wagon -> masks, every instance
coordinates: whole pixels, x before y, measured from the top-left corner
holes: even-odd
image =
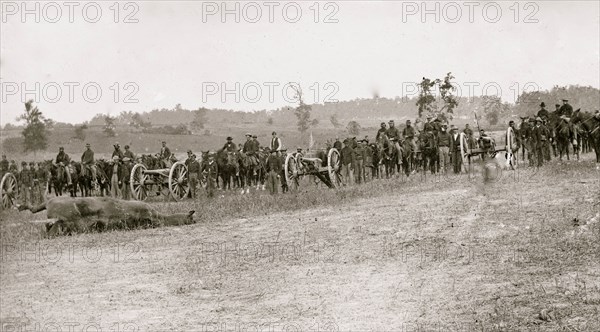
[[[319,150],[323,158],[326,155],[326,160],[322,158],[318,158],[316,153],[307,153],[306,155],[300,152],[287,154],[284,164],[285,181],[289,189],[292,190],[299,188],[300,179],[305,176],[314,176],[321,180],[326,185],[330,188],[337,188],[342,184],[341,163],[340,152],[334,148],[327,150]]]
[[[2,177],[0,182],[1,194],[1,209],[9,209],[14,206],[17,201],[18,197],[18,187],[17,180],[14,174],[7,172]]]
[[[487,156],[490,158],[494,158],[498,152],[508,152],[508,159],[512,160],[512,164],[515,168],[517,164],[517,156],[512,152],[516,146],[516,136],[513,129],[509,127],[505,134],[506,145],[501,148],[497,148],[494,140],[489,149],[477,148],[469,148],[467,135],[462,131],[459,136],[463,171],[469,173],[469,166],[471,163],[471,157],[478,156]]]
[[[139,163],[133,166],[130,176],[130,187],[133,198],[141,201],[146,200],[155,189],[159,193],[163,190],[168,189],[170,196],[177,201],[179,201],[187,197],[189,191],[188,172],[187,167],[183,161],[177,161],[170,168],[150,170],[143,164]]]

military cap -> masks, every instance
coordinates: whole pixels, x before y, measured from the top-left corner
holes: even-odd
[[[381,125],[386,125],[386,123],[385,122],[381,122]]]
[[[85,143],[87,144],[84,146],[89,147],[91,146],[90,143]]]
[[[389,123],[394,123],[394,120],[389,120]]]
[[[252,138],[257,138],[257,135],[252,135]]]
[[[245,136],[253,137],[252,136],[252,134],[248,133],[246,133]]]
[[[512,120],[510,120],[509,123],[509,125],[512,124],[516,123]]]
[[[231,138],[233,137],[229,136],[225,139],[229,141],[233,139]]]
[[[131,147],[129,145],[125,145],[124,147],[125,149],[129,149]]]
[[[59,147],[59,150],[64,150],[64,147],[60,146],[62,147]]]
[[[272,135],[276,135],[277,134],[274,130],[272,133]]]
[[[22,161],[21,165],[27,165],[27,162],[23,161]]]
[[[540,105],[540,107],[545,107],[546,106],[544,102],[543,101]]]
[[[563,102],[568,102],[568,99],[562,99]]]
[[[288,150],[285,148],[280,149],[281,152],[285,152]]]
[[[411,120],[406,120],[406,123],[411,123]]]
[[[34,166],[35,165],[35,161],[34,163],[33,161],[29,163],[29,165]]]

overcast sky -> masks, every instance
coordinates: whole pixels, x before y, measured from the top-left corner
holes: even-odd
[[[61,4],[62,16],[57,17],[56,8],[40,5],[40,23],[32,13],[23,18],[20,3],[3,2],[1,35],[2,124],[13,121],[23,109],[22,100],[34,98],[33,94],[23,95],[22,88],[36,90],[35,82],[39,82],[38,107],[50,118],[64,122],[81,122],[98,113],[117,114],[122,111],[148,111],[155,108],[171,108],[179,102],[184,108],[215,107],[242,110],[273,109],[290,104],[282,97],[285,83],[292,82],[300,83],[308,103],[369,97],[375,93],[387,97],[412,94],[412,85],[423,77],[442,78],[450,70],[465,97],[471,88],[475,95],[481,95],[483,86],[489,84],[488,94],[496,94],[494,86],[499,86],[504,100],[513,103],[515,94],[525,89],[549,89],[556,85],[578,84],[599,87],[600,11],[598,1],[554,1],[530,3],[499,2],[495,3],[478,2],[472,7],[460,2],[451,4],[439,1],[439,24],[434,13],[422,17],[421,2],[376,2],[350,1],[325,3],[301,2],[302,15],[297,17],[295,4],[276,2],[277,6],[257,1],[263,15],[257,18],[255,5],[238,1],[240,24],[231,13],[222,20],[220,4],[182,1],[135,2],[127,8],[120,4],[118,22],[114,24],[116,7],[109,8],[114,2],[99,3],[103,13],[94,24],[95,7],[88,4],[86,17],[81,13],[85,2],[74,8],[70,23],[69,8]],[[222,95],[222,86],[234,91],[236,81],[241,85],[239,103],[233,94]],[[94,101],[97,87],[103,92],[98,101]],[[90,82],[85,99],[82,87]],[[138,23],[123,23],[127,16]],[[435,9],[436,2],[429,2],[428,9]],[[235,12],[235,3],[229,3],[227,7]],[[57,85],[61,88],[61,96],[56,97]],[[74,92],[69,101],[69,84]],[[497,3],[503,12],[497,16]],[[261,97],[255,97],[260,86]],[[463,14],[457,17],[457,7]]]

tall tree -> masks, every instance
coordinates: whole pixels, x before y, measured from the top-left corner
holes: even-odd
[[[297,126],[299,131],[303,134],[313,125],[319,124],[317,122],[315,123],[311,118],[311,113],[312,107],[304,103],[302,91],[300,87],[292,85],[292,87],[296,93],[296,97],[299,102],[299,106],[295,108],[294,113],[297,119]]]
[[[453,93],[456,89],[450,81],[455,78],[449,71],[443,80],[437,79],[433,80],[423,77],[422,81],[419,85],[420,89],[416,104],[418,107],[418,117],[422,117],[425,113],[434,117],[438,117],[445,121],[452,119],[454,110],[458,105],[458,100]],[[433,93],[436,86],[440,95],[441,109],[438,105],[438,101]]]
[[[104,129],[103,130],[107,137],[113,137],[116,135],[115,130],[116,129],[115,124],[115,118],[107,114],[104,119],[105,121]]]
[[[46,119],[38,108],[37,106],[33,107],[33,100],[30,100],[25,103],[25,112],[17,118],[17,121],[25,121],[25,127],[22,133],[24,140],[24,152],[32,151],[35,154],[38,151],[47,149],[47,144]]]

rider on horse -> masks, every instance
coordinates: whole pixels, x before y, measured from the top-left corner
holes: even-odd
[[[94,156],[94,152],[91,150],[91,146],[89,142],[86,145],[86,149],[83,153],[81,158],[82,166],[83,164],[83,169],[91,171],[92,177],[92,182],[95,186],[96,185],[97,181],[97,170],[95,164]]]
[[[258,159],[259,146],[257,141],[253,138],[252,134],[247,133],[245,136],[246,136],[247,140],[244,145],[243,150],[243,151],[247,156],[249,161],[249,165],[254,171],[254,175],[256,175],[256,166],[259,164]]]
[[[68,155],[64,152],[64,147],[59,147],[59,152],[57,155],[56,159],[56,163],[59,167],[60,168],[60,172],[62,172],[66,173],[67,181],[68,186],[72,185],[72,182],[70,173],[66,168],[70,163],[70,159]]]
[[[233,165],[235,168],[236,172],[236,176],[239,176],[239,164],[236,159],[235,153],[237,152],[237,148],[236,144],[232,142],[232,137],[227,137],[227,141],[224,146],[222,150],[226,152],[227,154],[227,161],[229,165]]]

